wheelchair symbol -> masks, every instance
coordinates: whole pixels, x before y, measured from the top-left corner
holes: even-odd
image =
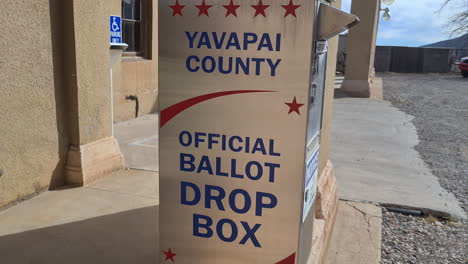
[[[116,17],[113,17],[113,21],[111,27],[112,27],[112,31],[113,31],[115,32],[120,30],[120,28],[117,22],[116,21]]]

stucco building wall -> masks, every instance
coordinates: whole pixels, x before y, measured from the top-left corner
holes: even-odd
[[[121,167],[121,155],[112,136],[112,123],[110,85],[109,15],[121,13],[121,0],[105,1],[83,0],[64,1],[60,0],[38,0],[16,1],[9,0],[1,3],[0,14],[0,45],[3,56],[0,60],[0,167],[4,172],[0,179],[0,208],[51,187],[76,183],[66,180],[71,170],[74,176],[83,178],[88,175],[95,177]]]
[[[0,60],[0,168],[4,169],[4,174],[0,178],[0,207],[22,198],[40,191],[48,187],[57,171],[61,172],[60,156],[60,136],[59,131],[63,129],[61,121],[57,121],[57,113],[61,106],[56,104],[56,98],[60,93],[56,94],[54,83],[50,12],[48,0],[21,1],[5,0],[0,5],[0,44],[2,56]]]
[[[127,100],[126,97],[132,95],[138,97],[139,103],[139,116],[150,113],[154,113],[158,111],[158,81],[157,77],[158,69],[158,8],[157,1],[153,0],[152,7],[152,16],[151,50],[149,58],[128,57],[124,56],[120,65],[120,69],[116,71],[114,81],[119,84],[114,87],[114,93],[113,97],[114,103],[114,122],[122,121],[131,119],[135,117],[135,101]],[[121,13],[121,7],[119,6],[117,15]],[[120,3],[122,0],[112,0]]]
[[[349,30],[346,46],[345,73],[345,79],[341,88],[343,92],[351,96],[358,97],[363,97],[380,99],[382,96],[382,89],[381,80],[375,78],[374,66],[375,46],[380,8],[380,0],[362,0],[352,2],[351,13],[359,17],[361,22]]]
[[[87,107],[78,107],[79,133],[79,145],[86,144],[111,135],[112,126],[111,115],[108,114],[110,107],[110,59],[109,42],[109,17],[112,5],[107,1],[83,0],[73,0],[73,14],[76,62],[77,90],[77,99],[80,104]]]
[[[373,0],[365,0],[363,1],[353,1],[351,9],[351,13],[354,14],[360,18],[361,22],[351,29],[348,35],[346,51],[347,56],[346,61],[347,66],[346,71],[346,80],[369,80],[369,73],[373,71],[373,64],[375,53],[375,48],[379,9],[379,1]]]

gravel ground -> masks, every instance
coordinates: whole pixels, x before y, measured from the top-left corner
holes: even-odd
[[[439,264],[439,263],[456,264],[468,264],[468,231],[462,227],[468,223],[437,222],[439,221],[428,222],[427,218],[422,218],[397,214],[383,211],[383,231],[382,236],[383,240],[382,247],[382,264],[410,263]]]
[[[438,178],[442,186],[456,196],[464,210],[468,213],[468,80],[458,75],[440,74],[393,74],[387,73],[378,75],[383,78],[384,90],[384,99],[392,102],[392,104],[408,114],[415,116],[413,122],[418,132],[420,142],[415,148]],[[468,221],[457,220],[457,223],[443,221],[434,223],[433,219],[424,219],[385,212],[384,217],[382,255],[382,263],[457,263],[468,264]]]

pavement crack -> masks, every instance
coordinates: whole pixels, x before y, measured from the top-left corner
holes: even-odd
[[[367,218],[368,217],[374,217],[382,219],[382,216],[380,216],[369,214],[363,211],[354,205],[348,202],[348,201],[344,202],[351,207],[358,211],[362,214]]]
[[[372,243],[372,245],[374,245],[374,241],[371,230],[371,224],[370,222],[371,218],[377,218],[382,219],[382,216],[380,216],[369,214],[360,209],[356,206],[348,202],[345,202],[347,205],[353,208],[357,211],[362,214],[367,225],[367,227],[366,229],[370,239]]]

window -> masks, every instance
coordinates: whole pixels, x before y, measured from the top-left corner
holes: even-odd
[[[123,38],[123,42],[128,44],[128,49],[124,52],[124,56],[136,56],[148,58],[151,58],[151,36],[152,14],[152,8],[151,4],[152,0],[122,0],[122,16]]]

